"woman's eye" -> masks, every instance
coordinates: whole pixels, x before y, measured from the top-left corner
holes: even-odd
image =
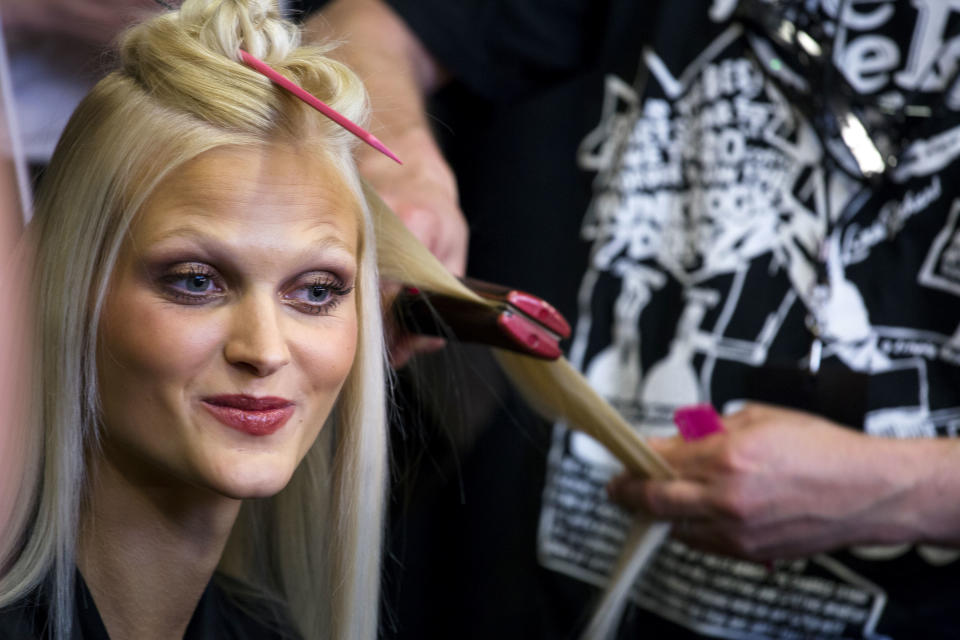
[[[185,284],[184,287],[187,291],[194,293],[202,293],[207,291],[212,284],[212,279],[205,275],[193,275],[184,279]]]
[[[175,298],[187,302],[205,302],[222,291],[215,274],[205,269],[201,271],[199,266],[192,266],[188,269],[180,271],[175,270],[162,278],[164,289]]]
[[[310,302],[317,304],[322,304],[328,301],[332,294],[331,289],[324,285],[313,285],[308,288],[308,298]]]
[[[352,291],[352,287],[346,287],[336,278],[315,280],[295,286],[286,297],[299,309],[312,314],[319,314],[329,312],[339,303],[341,299]]]

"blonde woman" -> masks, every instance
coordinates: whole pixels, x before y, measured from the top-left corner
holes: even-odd
[[[298,47],[299,32],[280,19],[270,0],[187,0],[183,6],[132,29],[121,42],[120,69],[98,84],[72,117],[47,172],[28,236],[34,262],[27,295],[37,325],[27,420],[15,421],[11,455],[24,468],[0,533],[0,638],[372,638],[376,635],[385,463],[383,330],[378,299],[378,270],[382,277],[485,304],[445,269],[356,175],[353,137],[239,62],[242,47],[355,122],[365,119],[366,95],[355,75],[317,49]],[[514,354],[500,354],[501,363],[539,410],[595,434],[633,470],[663,475],[663,465],[566,362],[545,363]]]
[[[365,91],[352,73],[314,48],[299,47],[299,35],[268,0],[189,0],[180,8],[133,28],[122,41],[120,69],[101,82],[75,111],[52,160],[28,235],[35,255],[30,296],[37,327],[30,410],[16,455],[25,469],[0,547],[0,638],[109,638],[239,637],[372,638],[376,635],[382,507],[385,480],[384,363],[373,228],[352,158],[356,139],[237,61],[242,46],[354,121],[364,121]]]

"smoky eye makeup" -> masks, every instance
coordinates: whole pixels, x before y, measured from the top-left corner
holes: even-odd
[[[219,301],[227,296],[230,289],[229,282],[216,268],[207,263],[196,261],[185,261],[155,265],[148,269],[152,281],[163,296],[175,302],[190,305],[201,305]],[[281,302],[302,313],[310,315],[324,315],[331,312],[354,291],[354,285],[333,271],[314,270],[303,273],[280,288],[279,295]]]
[[[331,272],[317,271],[304,274],[296,278],[293,282],[283,293],[284,302],[304,313],[312,315],[323,315],[331,312],[346,298],[352,293],[354,286],[345,282],[341,277]]]
[[[207,264],[199,262],[182,262],[161,268],[157,283],[163,293],[174,300],[190,304],[202,304],[221,297],[225,292],[226,287],[220,274],[214,268]]]

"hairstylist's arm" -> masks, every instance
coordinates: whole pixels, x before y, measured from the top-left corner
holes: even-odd
[[[363,79],[371,96],[373,108],[372,131],[401,158],[404,164],[400,166],[372,149],[361,149],[361,171],[384,199],[423,243],[455,274],[462,275],[465,267],[468,231],[458,200],[456,182],[433,137],[424,108],[424,97],[434,90],[442,81],[442,70],[415,36],[389,6],[378,0],[335,0],[307,22],[308,32],[322,38],[328,37],[345,41],[333,54],[351,66]]]
[[[344,41],[333,53],[353,68],[363,79],[370,93],[373,110],[371,130],[404,161],[402,167],[373,149],[360,149],[360,169],[364,176],[418,238],[453,274],[462,275],[466,265],[468,229],[459,205],[455,178],[439,149],[431,131],[425,111],[424,100],[443,81],[443,70],[398,15],[381,0],[335,0],[306,22],[308,37]],[[391,358],[395,366],[402,366],[414,352],[436,348],[438,340],[417,338],[404,334],[394,336],[391,341]]]
[[[676,480],[650,481],[627,475],[615,479],[608,488],[612,499],[629,509],[675,523],[675,535],[702,549],[759,560],[796,557],[858,544],[924,543],[960,547],[960,451],[960,443],[954,439],[919,438],[910,440],[869,436],[810,414],[764,405],[751,405],[722,419],[727,430],[689,443],[674,437],[650,442],[680,476]]]

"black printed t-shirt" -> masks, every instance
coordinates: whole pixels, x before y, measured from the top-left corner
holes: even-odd
[[[249,599],[236,599],[228,595],[223,586],[232,584],[231,579],[216,574],[204,591],[183,636],[184,640],[296,640],[300,637],[286,616],[264,601]],[[41,589],[24,599],[0,610],[0,640],[44,640],[50,637],[48,627],[50,618],[49,601]],[[109,636],[97,610],[90,592],[81,575],[77,571],[75,590],[75,615],[71,640],[109,640]]]
[[[960,55],[960,11],[937,0],[896,3],[806,3],[826,29],[842,82],[827,82],[826,93],[848,86],[856,98],[929,108],[932,118],[906,128],[894,118],[878,124],[903,142],[897,165],[875,184],[855,177],[841,148],[810,112],[759,61],[804,75],[787,60],[765,57],[770,36],[722,13],[724,3],[685,1],[656,3],[391,0],[392,4],[456,80],[433,106],[472,230],[470,274],[526,288],[554,302],[577,327],[567,353],[572,361],[643,434],[667,434],[673,408],[697,401],[732,410],[742,400],[758,399],[812,411],[877,437],[954,437],[960,424],[960,205],[957,191],[960,150],[960,93],[951,79]],[[615,467],[602,450],[562,427],[540,431],[525,416],[496,414],[470,453],[443,471],[448,477],[421,483],[419,506],[407,521],[406,563],[395,612],[397,637],[575,637],[616,552],[628,518],[605,500],[603,485]],[[957,551],[922,545],[857,548],[778,565],[774,573],[759,565],[706,555],[670,540],[643,575],[620,637],[935,638],[955,636],[960,617],[953,603],[958,566]],[[808,319],[816,308],[827,338],[818,377],[804,376],[801,362],[812,350]],[[825,279],[829,285],[825,302],[814,301],[814,288]]]

